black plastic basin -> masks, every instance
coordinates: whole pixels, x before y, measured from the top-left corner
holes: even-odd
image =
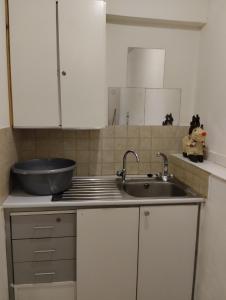
[[[52,159],[35,159],[17,163],[12,167],[12,171],[15,175],[20,185],[25,192],[36,195],[50,195],[57,194],[64,191],[70,187],[72,180],[73,172],[75,168],[75,162],[72,160],[60,158],[54,158]]]

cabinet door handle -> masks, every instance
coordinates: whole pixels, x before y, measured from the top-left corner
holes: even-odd
[[[50,249],[48,250],[36,250],[35,249],[34,254],[40,254],[49,253],[53,253],[57,251],[54,249]]]
[[[53,229],[56,227],[54,226],[34,226],[33,229],[36,230],[44,230]]]
[[[57,274],[54,272],[46,272],[44,273],[36,273],[33,275],[37,277],[48,276],[53,276]]]
[[[144,216],[150,216],[150,212],[148,211],[144,211]]]
[[[65,76],[67,75],[66,71],[62,71],[62,75]]]

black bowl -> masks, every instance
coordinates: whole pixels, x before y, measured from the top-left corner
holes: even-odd
[[[35,159],[17,163],[12,167],[12,171],[15,175],[20,185],[24,191],[30,194],[39,195],[51,195],[60,193],[64,191],[70,187],[72,181],[73,173],[76,163],[72,160],[60,158],[54,158],[52,159]]]

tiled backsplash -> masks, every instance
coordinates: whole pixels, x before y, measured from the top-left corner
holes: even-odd
[[[4,129],[0,129],[0,204],[3,202],[8,194],[9,188],[9,180],[10,168],[12,165],[17,159],[17,154],[15,145],[14,136],[12,130],[9,128],[2,128]]]
[[[209,173],[206,172],[174,156],[170,156],[170,171],[174,174],[176,178],[188,185],[203,196],[206,197],[208,196]]]
[[[124,152],[129,149],[136,150],[140,158],[140,163],[137,164],[133,156],[128,157],[128,165],[127,163],[128,174],[146,174],[150,172],[157,172],[161,170],[162,166],[160,160],[156,156],[156,151],[161,151],[168,154],[181,152],[181,140],[188,131],[188,127],[182,127],[144,126],[116,126],[99,130],[16,130],[18,155],[20,160],[24,160],[33,158],[52,157],[66,157],[77,161],[77,176],[100,175],[110,175],[115,174],[116,170],[122,168],[122,160]]]

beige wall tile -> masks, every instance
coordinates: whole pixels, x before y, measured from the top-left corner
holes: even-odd
[[[136,171],[140,173],[154,163],[155,169],[163,162],[154,156],[158,150],[169,155],[172,153],[177,153],[180,148],[181,138],[188,128],[184,127],[141,126],[111,126],[100,130],[16,130],[14,135],[16,136],[18,153],[20,158],[27,159],[35,157],[41,157],[60,156],[73,159],[79,163],[92,165],[87,172],[87,166],[83,165],[80,173],[84,173],[88,172],[100,174],[100,165],[105,164],[103,171],[109,175],[114,174],[116,166],[121,165],[125,151],[131,149],[137,152],[140,157],[140,161],[141,167]],[[129,155],[127,159],[128,163],[136,164],[133,156]],[[94,168],[97,163],[97,172]],[[110,174],[110,168],[112,173]]]
[[[12,129],[8,128],[2,128],[4,129],[0,129],[0,204],[4,201],[7,196],[9,192],[9,181],[10,169],[12,165],[16,162],[18,158],[17,153],[14,136],[13,133]],[[31,133],[26,131],[25,133],[29,138],[33,137]]]
[[[140,126],[139,129],[140,133],[140,137],[143,138],[151,138],[152,134],[152,127],[150,126]]]
[[[140,135],[140,127],[138,126],[128,126],[127,134],[128,138],[138,138]]]
[[[139,150],[138,152],[139,158],[141,163],[149,163],[151,160],[151,151],[149,150]]]
[[[63,139],[69,139],[73,140],[74,139],[75,141],[76,135],[76,134],[74,130],[63,130]]]
[[[111,175],[115,173],[115,168],[114,163],[103,163],[102,166],[102,175]]]
[[[128,162],[127,165],[127,175],[136,175],[140,172],[138,172],[139,168],[139,164],[137,163]]]
[[[64,153],[64,158],[75,160],[76,160],[76,151],[74,150],[65,150]]]
[[[101,134],[103,138],[113,138],[114,136],[114,128],[113,126],[109,126],[109,127],[104,128],[101,130]]]
[[[85,163],[78,163],[77,165],[76,172],[77,176],[89,176],[89,164]]]
[[[80,150],[76,152],[76,159],[78,163],[86,163],[88,164],[90,160],[90,151],[84,150],[82,151]]]
[[[98,150],[100,151],[90,151],[90,163],[94,164],[98,163],[98,164],[102,163],[102,151]]]
[[[163,168],[161,163],[153,162],[151,162],[150,167],[150,173],[157,173],[162,172],[162,168]]]
[[[102,150],[113,150],[114,148],[114,139],[112,138],[103,138],[102,143]]]
[[[76,147],[76,141],[74,137],[64,137],[63,142],[64,151],[73,150],[75,151]]]
[[[122,163],[114,163],[114,173],[111,175],[116,175],[118,171],[121,171],[122,169]]]
[[[139,170],[139,174],[142,175],[146,175],[151,172],[151,167],[150,163],[139,163],[138,170]]]
[[[114,162],[117,163],[122,163],[124,154],[126,152],[123,150],[114,150]]]
[[[102,150],[102,139],[90,139],[90,150]]]
[[[75,133],[77,138],[80,139],[90,139],[90,130],[77,130]]]
[[[208,193],[209,174],[204,171],[203,171],[198,168],[175,157],[170,157],[169,161],[170,163],[170,169],[172,169],[175,176],[177,178],[181,181],[190,186],[191,188],[205,197],[207,197]]]
[[[89,166],[89,176],[100,176],[102,171],[102,164],[95,163],[91,163]]]
[[[176,137],[177,135],[178,127],[176,126],[153,126],[152,129],[152,136],[155,138],[165,138]]]
[[[152,146],[152,140],[149,138],[141,138],[140,141],[139,146],[139,150],[151,150]]]
[[[90,138],[93,139],[100,139],[101,137],[101,130],[90,130]]]
[[[126,151],[127,149],[127,139],[123,138],[115,138],[114,143],[114,149],[117,150],[122,150]]]
[[[103,157],[102,158],[103,163],[114,163],[114,151],[112,150],[104,150],[102,154]]]
[[[90,148],[90,139],[84,138],[78,138],[76,141],[76,146],[75,146],[77,150],[89,150]]]
[[[138,138],[128,138],[127,141],[127,147],[130,151],[131,150],[137,151],[139,149],[140,139]]]
[[[114,131],[114,136],[117,138],[126,138],[127,136],[127,126],[115,126]]]

